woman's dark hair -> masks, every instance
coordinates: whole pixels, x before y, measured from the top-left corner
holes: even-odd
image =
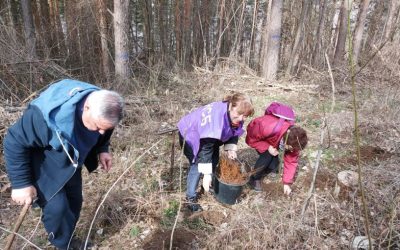
[[[286,144],[291,146],[293,149],[293,151],[298,151],[303,150],[306,146],[308,142],[308,139],[306,131],[302,128],[298,126],[293,126],[285,133],[288,135],[287,139]]]

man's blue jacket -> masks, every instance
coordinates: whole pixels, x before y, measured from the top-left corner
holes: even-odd
[[[79,153],[70,143],[73,137],[73,130],[75,122],[76,104],[90,93],[100,89],[94,85],[74,80],[66,79],[53,84],[47,89],[36,99],[31,102],[20,119],[14,125],[10,127],[4,140],[4,153],[7,172],[13,189],[23,188],[32,185],[36,187],[40,204],[43,204],[54,196],[74,174],[78,166]],[[112,131],[106,131],[105,135],[100,135],[98,142],[89,153],[85,160],[84,164],[90,172],[96,169],[98,164],[98,154],[104,152],[108,152],[109,141]]]

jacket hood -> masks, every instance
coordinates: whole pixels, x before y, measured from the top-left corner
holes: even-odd
[[[62,146],[59,137],[64,138],[70,142],[74,127],[76,106],[79,101],[90,93],[99,90],[98,87],[88,83],[70,79],[65,79],[53,84],[43,92],[41,93],[39,97],[32,101],[30,105],[35,105],[40,109],[43,115],[44,119],[48,126],[53,131],[53,135],[49,143],[53,148],[58,149]]]

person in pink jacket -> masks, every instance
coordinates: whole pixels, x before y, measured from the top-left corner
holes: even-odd
[[[293,184],[299,158],[300,151],[306,147],[308,140],[306,131],[301,127],[292,125],[294,122],[282,119],[272,114],[264,114],[266,115],[253,119],[248,125],[247,130],[246,143],[251,147],[257,150],[259,157],[255,165],[255,169],[260,169],[250,178],[250,184],[255,191],[262,191],[262,178],[272,172],[278,173],[279,157],[278,159],[279,150],[284,150],[283,163],[283,174],[282,178],[284,193],[288,195],[291,193],[291,185]]]

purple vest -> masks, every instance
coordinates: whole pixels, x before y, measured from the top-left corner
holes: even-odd
[[[187,144],[191,147],[194,155],[195,160],[199,151],[200,139],[205,138],[213,138],[225,142],[235,136],[239,136],[244,133],[243,126],[243,121],[238,128],[232,128],[228,116],[228,102],[214,102],[197,109],[185,116],[178,122],[178,128],[181,134],[185,139]]]

